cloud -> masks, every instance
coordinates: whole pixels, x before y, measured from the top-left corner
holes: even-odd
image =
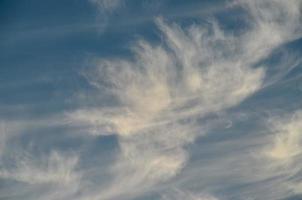
[[[191,192],[181,190],[177,189],[173,189],[175,190],[171,190],[169,193],[162,195],[162,200],[218,200],[218,199],[210,195],[202,194],[195,194]]]
[[[96,71],[89,75],[91,84],[100,87],[105,80],[110,87],[106,88],[120,102],[116,107],[96,108],[92,110],[80,110],[67,116],[76,123],[89,124],[91,128],[92,134],[118,134],[121,153],[113,169],[115,176],[115,180],[111,187],[102,194],[102,199],[109,199],[134,190],[141,192],[159,182],[175,176],[183,167],[187,159],[187,154],[184,148],[186,144],[192,142],[196,136],[203,134],[200,125],[195,121],[211,113],[221,111],[236,105],[261,88],[265,73],[262,68],[254,69],[248,65],[220,55],[225,54],[217,49],[218,44],[222,45],[221,50],[228,52],[228,47],[224,47],[223,43],[234,39],[214,32],[213,36],[201,27],[194,26],[184,31],[175,25],[169,25],[159,19],[157,23],[166,38],[167,47],[153,46],[141,40],[134,50],[136,56],[135,61],[117,60],[101,60]]]
[[[92,4],[98,11],[97,13],[98,15],[96,19],[97,26],[93,25],[92,29],[93,28],[97,28],[98,33],[103,33],[110,24],[110,19],[113,13],[114,13],[121,8],[124,3],[124,1],[122,0],[88,0],[88,2]]]
[[[18,155],[15,159],[14,167],[1,169],[0,172],[0,177],[2,178],[15,180],[21,182],[32,184],[46,184],[50,183],[54,184],[65,185],[76,183],[78,181],[79,177],[74,171],[78,159],[74,156],[64,156],[54,151],[48,156],[44,156],[40,159],[34,158],[33,156],[24,154],[22,155]]]
[[[302,153],[301,149],[302,145],[302,114],[301,110],[297,110],[292,114],[288,114],[282,117],[276,117],[270,120],[268,125],[270,128],[273,134],[270,138],[271,142],[267,143],[263,153],[266,159],[270,159],[266,163],[266,165],[270,173],[269,173],[271,177],[283,177],[283,182],[281,183],[285,188],[285,190],[290,191],[296,194],[302,194],[301,186],[302,182],[299,178],[299,172],[301,168],[300,164],[302,159]]]
[[[102,199],[121,198],[126,199],[148,190],[156,185],[177,175],[184,167],[188,158],[185,146],[194,141],[196,137],[205,134],[202,125],[202,119],[212,113],[220,112],[239,104],[264,86],[264,80],[267,75],[264,66],[255,66],[261,61],[269,56],[275,48],[302,35],[301,34],[299,2],[295,1],[284,2],[279,0],[261,1],[238,1],[236,6],[240,6],[247,14],[248,27],[241,33],[237,35],[224,31],[214,19],[208,26],[195,24],[188,27],[183,27],[177,24],[167,22],[159,17],[155,22],[163,36],[164,44],[154,45],[142,40],[137,42],[133,49],[134,58],[129,60],[116,58],[110,60],[100,59],[95,69],[84,74],[92,86],[114,97],[116,104],[112,106],[97,107],[92,109],[81,109],[67,115],[70,121],[83,126],[93,135],[113,134],[118,136],[120,154],[112,168],[113,180],[109,185],[100,195]],[[282,150],[284,154],[296,153],[295,147],[289,147],[293,149]],[[281,150],[283,143],[275,146],[272,152]]]
[[[7,163],[5,159],[1,159],[0,172],[0,179],[3,180],[14,182],[15,188],[12,194],[9,193],[11,189],[4,186],[2,187],[0,198],[15,197],[13,198],[44,199],[50,200],[63,199],[71,199],[80,190],[81,180],[81,173],[76,170],[78,159],[77,155],[72,155],[55,151],[54,150],[48,155],[34,155],[25,151],[22,153],[17,151],[14,155],[10,157],[10,161]]]
[[[147,189],[157,183],[175,176],[185,165],[187,158],[187,154],[184,148],[186,144],[192,142],[196,136],[202,134],[202,127],[195,122],[211,113],[221,111],[236,105],[255,92],[261,89],[265,75],[264,68],[254,68],[253,65],[265,58],[279,45],[295,38],[300,31],[297,26],[299,14],[294,6],[297,2],[285,4],[280,1],[268,1],[263,9],[261,1],[245,1],[240,3],[251,17],[251,28],[239,37],[225,33],[214,21],[210,27],[195,25],[185,29],[176,24],[170,24],[161,19],[156,22],[164,37],[165,45],[155,46],[141,40],[133,49],[135,57],[133,61],[119,59],[111,60],[101,60],[98,64],[96,71],[87,74],[90,83],[98,88],[106,90],[114,96],[119,103],[115,106],[90,110],[80,110],[70,114],[69,118],[77,123],[88,124],[92,134],[117,134],[119,138],[120,153],[112,170],[115,175],[112,185],[101,196],[105,199],[132,193],[135,187],[138,193]],[[281,15],[285,18],[284,22],[279,20]]]
[[[237,125],[227,113],[229,109],[239,106],[244,101],[268,85],[274,84],[289,72],[288,67],[291,69],[298,65],[295,61],[288,63],[287,57],[281,64],[276,76],[271,77],[267,72],[267,66],[258,64],[269,57],[276,48],[301,36],[301,18],[300,1],[296,0],[285,1],[277,0],[239,0],[226,9],[231,13],[239,7],[246,15],[244,28],[237,33],[225,29],[214,18],[206,24],[194,23],[186,27],[166,20],[160,17],[154,21],[162,37],[162,44],[156,44],[140,39],[131,48],[134,57],[126,58],[98,59],[94,68],[83,72],[88,82],[95,90],[97,95],[107,95],[111,102],[100,102],[101,105],[90,108],[84,107],[66,114],[66,119],[53,121],[45,120],[30,122],[30,126],[42,123],[41,127],[61,125],[67,121],[71,127],[80,128],[92,138],[111,134],[117,139],[118,149],[114,162],[109,164],[108,177],[98,185],[88,175],[91,169],[76,170],[81,159],[79,155],[72,155],[54,150],[41,156],[28,153],[17,153],[12,159],[12,166],[1,165],[0,178],[12,180],[37,188],[41,185],[54,186],[42,199],[87,199],[91,200],[122,199],[131,199],[149,192],[161,193],[162,199],[217,200],[214,196],[195,193],[188,189],[171,190],[171,183],[179,177],[190,160],[190,153],[187,147],[199,137],[208,133],[208,124],[216,124],[209,118],[224,111],[228,129]],[[223,179],[228,180],[233,187],[237,182],[252,183],[259,182],[279,176],[291,179],[299,169],[297,164],[300,160],[300,134],[302,114],[298,111],[292,119],[274,119],[270,124],[275,134],[268,146],[265,142],[265,152],[256,151],[257,163],[249,153],[255,143],[261,143],[259,135],[252,139],[227,141],[222,144],[231,149],[232,155],[218,145],[211,147],[216,154],[220,153],[216,161],[206,160],[191,171],[186,179],[194,182],[195,176],[204,180],[197,180],[202,191],[208,187],[226,187]],[[278,196],[286,196],[286,190],[282,189],[279,178],[277,182],[266,184],[267,191],[274,193],[273,197],[263,193],[263,189],[255,188],[247,192],[248,196],[253,193],[261,199],[273,199]],[[99,6],[103,12],[111,12],[121,6],[121,1],[91,0]],[[0,155],[4,152],[8,143],[7,132],[0,129]],[[300,183],[298,179],[286,183],[288,188],[293,187],[293,182]],[[234,150],[235,143],[240,145],[240,153]],[[292,190],[299,191],[301,186],[297,184]],[[92,165],[101,172],[103,166]],[[254,169],[262,171],[255,174]],[[83,180],[88,185],[81,185]],[[267,169],[272,171],[265,175]],[[263,161],[264,157],[270,161]],[[255,163],[260,165],[252,167]]]
[[[31,119],[9,120],[3,120],[1,124],[0,139],[0,178],[3,186],[0,190],[0,198],[44,199],[52,200],[59,199],[68,199],[78,191],[81,183],[82,173],[78,168],[79,158],[78,154],[69,152],[58,151],[53,147],[51,142],[41,143],[37,144],[35,139],[32,138],[31,132],[36,128],[39,130],[46,130],[50,127],[56,127],[65,123],[54,118],[50,117],[36,120]],[[42,148],[49,148],[50,151],[43,152]],[[4,183],[13,183],[13,186],[8,186]],[[41,137],[48,138],[47,134],[43,135],[43,137],[41,132]],[[34,137],[38,137],[36,134]]]
[[[297,156],[299,156],[302,152],[301,146],[302,144],[302,112],[297,110],[293,116],[288,116],[283,119],[276,120],[272,120],[271,125],[275,133],[273,141],[272,147],[268,149],[266,153],[268,157],[278,161],[282,161],[289,162]]]
[[[122,2],[121,0],[88,0],[91,2],[95,4],[101,9],[105,11],[112,11],[116,9],[121,6]]]
[[[6,128],[2,122],[0,125],[0,158],[1,158],[5,148],[6,144],[7,137],[7,133],[5,132],[7,132]]]

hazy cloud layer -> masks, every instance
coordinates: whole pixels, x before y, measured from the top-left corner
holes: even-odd
[[[184,191],[177,189],[175,189],[169,192],[170,193],[165,194],[162,196],[162,200],[184,200],[182,199],[191,200],[218,200],[218,199],[210,195],[200,194],[194,194],[190,192]]]

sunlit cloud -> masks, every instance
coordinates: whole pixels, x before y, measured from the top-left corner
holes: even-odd
[[[272,129],[273,129],[275,133],[272,146],[271,148],[267,150],[266,154],[273,159],[280,161],[290,162],[294,158],[302,153],[301,145],[302,139],[302,117],[301,112],[297,112],[292,116],[288,116],[284,119],[278,120],[274,120],[270,123],[272,123]]]
[[[269,60],[275,51],[302,37],[302,17],[300,0],[235,0],[225,3],[224,9],[219,8],[214,12],[240,13],[240,26],[233,29],[225,26],[215,13],[204,19],[184,23],[172,20],[164,15],[153,18],[158,41],[141,38],[128,44],[131,56],[122,56],[98,57],[91,59],[92,67],[83,68],[79,73],[85,80],[85,89],[89,88],[89,98],[99,101],[93,105],[85,106],[85,98],[59,113],[44,119],[6,120],[0,121],[0,179],[29,187],[24,189],[25,193],[30,193],[27,198],[53,200],[61,199],[90,200],[128,200],[155,194],[160,200],[209,200],[232,199],[262,199],[271,200],[287,198],[294,194],[302,194],[301,165],[302,145],[302,110],[291,111],[281,108],[278,117],[268,110],[258,111],[266,105],[257,106],[259,94],[264,93],[272,87],[283,84],[282,80],[302,63],[299,55],[289,53],[280,57],[280,61],[271,68]],[[104,30],[108,22],[107,17],[127,7],[125,1],[117,0],[89,0],[104,17]],[[44,131],[52,131],[51,126],[56,131],[62,131],[54,137],[63,137],[57,144],[45,140],[40,144],[33,144],[45,135]],[[103,150],[111,153],[108,160],[98,154]],[[255,102],[255,108],[243,105],[250,101]],[[223,133],[216,138],[208,136],[219,131]],[[44,151],[36,152],[34,147],[42,145]],[[73,97],[80,97],[83,91],[77,90]],[[106,142],[111,143],[104,149],[98,147]],[[77,142],[66,141],[67,135]],[[208,141],[206,145],[202,143],[207,136]],[[22,196],[22,190],[15,193]],[[163,2],[154,6],[164,6]],[[69,103],[77,100],[69,98]],[[37,131],[29,136],[29,131]],[[28,141],[24,141],[25,136],[29,137]],[[0,198],[7,198],[1,193]],[[74,150],[74,146],[80,149]]]
[[[183,27],[175,23],[168,22],[161,18],[156,19],[156,24],[163,37],[163,44],[155,45],[143,40],[138,41],[132,49],[134,55],[134,59],[100,59],[97,63],[95,69],[84,74],[92,86],[113,96],[117,103],[109,107],[99,107],[91,109],[83,109],[67,114],[70,121],[84,126],[93,135],[105,135],[112,134],[118,136],[120,152],[111,170],[113,175],[112,182],[100,195],[102,199],[121,198],[126,199],[141,193],[153,187],[158,183],[168,180],[178,174],[186,164],[188,156],[185,146],[194,141],[196,137],[205,134],[200,120],[212,113],[220,112],[238,105],[247,98],[264,87],[267,75],[265,66],[257,66],[262,60],[267,58],[275,48],[301,36],[301,13],[299,9],[300,1],[288,1],[273,0],[269,1],[236,1],[229,9],[241,7],[247,15],[247,26],[238,36],[222,29],[214,19],[209,25],[194,24],[188,27]],[[282,144],[276,144],[270,155],[282,156],[279,150],[285,154],[296,154],[296,147],[291,146],[293,142],[281,141]],[[281,149],[289,146],[289,149]]]

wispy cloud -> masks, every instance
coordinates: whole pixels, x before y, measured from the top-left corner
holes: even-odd
[[[116,104],[109,107],[99,107],[91,109],[82,109],[68,114],[68,118],[75,123],[88,127],[89,132],[94,135],[114,134],[118,136],[120,152],[115,163],[112,167],[113,180],[106,189],[99,194],[102,199],[126,199],[150,189],[155,185],[178,174],[185,165],[188,158],[185,146],[193,141],[196,137],[205,133],[200,120],[212,113],[216,113],[227,109],[236,106],[263,87],[266,74],[265,66],[256,66],[259,62],[268,57],[276,47],[301,36],[301,20],[300,1],[290,1],[272,0],[258,1],[237,1],[231,6],[240,7],[247,13],[247,27],[238,36],[221,29],[218,23],[214,20],[207,26],[195,24],[186,28],[176,24],[167,22],[159,17],[155,22],[163,36],[163,45],[154,45],[144,41],[139,41],[133,48],[134,58],[127,60],[118,58],[110,60],[101,59],[94,70],[90,71],[85,74],[91,85],[103,92],[105,91],[115,98]]]
[[[95,4],[101,9],[105,11],[112,11],[120,7],[121,6],[123,1],[121,0],[88,0],[91,2]]]
[[[97,28],[97,29],[99,33],[103,33],[106,29],[109,24],[110,18],[111,17],[113,13],[117,12],[117,10],[123,6],[124,2],[123,0],[87,0],[97,9],[98,13],[97,11],[98,16],[96,20],[97,21],[97,25],[93,25],[93,26],[89,28]]]
[[[67,184],[75,183],[79,177],[73,171],[77,163],[77,157],[73,156],[69,157],[63,156],[57,152],[52,152],[49,156],[45,156],[40,160],[33,157],[29,155],[19,155],[15,159],[15,167],[5,170],[0,170],[0,177],[3,178],[14,179],[14,180],[32,184],[37,184],[50,183],[66,185]]]
[[[276,120],[272,120],[271,124],[272,128],[275,133],[273,141],[272,147],[267,150],[266,154],[273,159],[278,160],[276,161],[284,162],[288,163],[289,162],[302,153],[301,145],[302,139],[302,132],[301,134],[302,128],[302,113],[297,111],[293,116],[288,116],[284,119]]]
[[[34,150],[40,144],[34,144],[34,140],[25,145],[22,142],[26,136],[30,137],[27,132],[33,127],[45,128],[50,126],[54,126],[53,119],[32,121],[30,120],[2,121],[1,125],[0,138],[0,177],[1,181],[13,181],[16,186],[14,193],[15,197],[29,195],[29,198],[42,199],[48,199],[48,200],[66,197],[75,193],[79,187],[82,174],[77,169],[79,158],[77,154],[58,151],[53,148],[50,152],[39,152],[38,149]],[[9,193],[10,188],[3,187],[1,190],[0,198],[6,198],[11,197]]]
[[[271,177],[281,177],[283,180],[282,184],[285,188],[285,190],[290,191],[297,194],[302,194],[301,186],[302,182],[298,177],[299,172],[301,169],[300,165],[301,161],[302,133],[302,115],[301,111],[296,111],[295,113],[286,115],[281,118],[276,117],[270,120],[268,124],[273,135],[270,137],[271,141],[265,146],[264,150],[263,155],[267,159],[269,159],[266,164],[267,168],[272,173],[269,173]]]
[[[180,24],[159,17],[154,20],[161,40],[160,44],[140,39],[131,47],[132,57],[98,58],[93,69],[88,69],[83,74],[97,96],[106,96],[107,101],[90,108],[84,107],[68,112],[64,117],[55,114],[54,119],[42,119],[22,121],[20,125],[5,121],[0,128],[0,178],[31,186],[29,191],[38,191],[45,185],[44,192],[38,199],[56,200],[61,199],[90,200],[133,199],[143,194],[156,193],[163,200],[217,200],[216,193],[226,188],[242,186],[241,191],[231,195],[230,199],[269,199],[285,198],[293,194],[301,194],[302,182],[296,175],[301,171],[302,112],[298,111],[294,114],[278,118],[274,116],[265,127],[251,127],[257,134],[246,136],[249,128],[240,129],[242,137],[228,139],[209,147],[200,147],[200,154],[207,155],[199,160],[190,160],[190,151],[188,147],[196,142],[196,138],[207,135],[218,123],[213,118],[218,115],[226,121],[226,129],[234,128],[237,119],[250,123],[255,122],[247,116],[251,110],[244,110],[248,114],[236,113],[237,118],[228,114],[229,110],[239,106],[256,93],[274,84],[297,66],[300,61],[294,56],[282,57],[273,75],[268,73],[270,69],[264,63],[277,48],[302,36],[301,0],[237,0],[225,6],[227,12],[243,12],[242,25],[235,31],[227,29],[214,17],[204,23]],[[33,126],[41,128],[59,126],[66,128],[79,128],[86,138],[92,139],[110,135],[117,140],[118,147],[112,163],[101,165],[94,163],[85,164],[81,153],[72,153],[58,150],[51,146],[50,150],[39,154],[20,147],[8,153],[8,146],[15,140],[19,140],[27,128]],[[98,6],[104,15],[117,11],[124,3],[119,0],[89,0]],[[95,169],[106,175],[105,179],[94,177]]]
[[[51,200],[52,199],[62,199],[71,198],[72,195],[79,190],[80,180],[81,176],[79,172],[74,171],[78,161],[77,155],[64,155],[61,153],[54,151],[47,155],[43,155],[39,159],[37,155],[28,154],[24,152],[14,156],[11,160],[11,166],[6,166],[3,164],[1,164],[0,173],[0,178],[3,180],[12,180],[18,183],[27,185],[31,186],[32,198],[45,199]],[[17,196],[22,194],[23,190],[13,192]],[[5,198],[5,193],[0,195],[0,197]]]

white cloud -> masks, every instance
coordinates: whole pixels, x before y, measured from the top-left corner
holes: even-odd
[[[63,154],[55,151],[41,157],[19,153],[19,157],[13,159],[14,166],[10,168],[1,165],[0,177],[17,181],[30,185],[54,185],[60,189],[49,192],[43,199],[87,199],[91,200],[122,199],[130,199],[145,192],[158,189],[163,192],[162,199],[207,200],[217,200],[209,195],[197,194],[191,191],[175,190],[165,193],[169,185],[161,188],[162,184],[180,174],[188,160],[187,145],[194,142],[195,138],[206,133],[202,119],[214,113],[222,112],[237,105],[264,87],[266,78],[270,79],[270,85],[288,72],[287,66],[292,66],[287,60],[279,65],[287,67],[278,72],[278,79],[269,77],[264,66],[256,67],[256,64],[269,56],[276,47],[301,36],[301,19],[300,0],[238,0],[236,6],[241,6],[247,13],[248,28],[236,35],[222,29],[214,19],[207,25],[193,24],[187,28],[174,23],[170,23],[161,18],[156,19],[156,24],[163,37],[163,44],[155,45],[145,41],[138,41],[132,50],[135,58],[129,59],[120,58],[99,60],[95,69],[87,72],[85,75],[92,86],[99,89],[99,93],[108,94],[118,103],[111,106],[102,106],[89,109],[84,108],[67,114],[67,119],[72,125],[85,127],[91,135],[115,134],[118,139],[119,152],[109,171],[111,178],[100,185],[94,185],[77,171],[78,156]],[[276,133],[264,153],[261,151],[261,160],[264,154],[266,161],[252,162],[245,151],[235,153],[229,158],[225,152],[216,162],[203,163],[186,178],[192,179],[201,172],[205,181],[198,183],[204,187],[224,178],[230,182],[241,181],[245,183],[258,182],[271,178],[282,176],[282,179],[265,185],[265,195],[262,188],[248,191],[246,196],[257,196],[261,199],[274,199],[287,196],[288,189],[301,194],[301,181],[283,181],[293,177],[300,170],[301,152],[301,112],[297,112],[293,118],[287,119],[273,120],[271,125]],[[113,11],[122,5],[120,0],[91,0],[104,11]],[[62,125],[66,121],[42,119],[23,122],[27,126],[51,126]],[[0,158],[7,145],[8,137],[7,129],[3,128],[0,132]],[[88,182],[92,189],[85,186],[79,193],[78,187],[82,178]],[[254,141],[241,141],[237,140],[230,144],[240,143],[248,149]],[[227,119],[230,128],[232,121]],[[254,169],[263,171],[255,173]],[[250,167],[256,164],[261,166]]]
[[[283,182],[279,183],[285,188],[284,190],[290,191],[296,194],[302,194],[301,186],[302,184],[301,180],[298,178],[298,174],[301,169],[300,162],[301,164],[302,158],[302,111],[299,110],[294,113],[290,115],[288,114],[281,118],[274,118],[270,120],[269,125],[270,128],[273,133],[273,137],[270,137],[271,141],[267,144],[264,150],[263,154],[267,160],[265,163],[269,176],[274,177],[282,177]],[[297,177],[297,180],[294,179]]]
[[[276,120],[272,120],[272,127],[275,133],[273,141],[272,147],[267,150],[266,154],[273,159],[280,161],[290,162],[293,159],[297,156],[301,155],[302,151],[302,112],[297,112],[292,116],[288,116],[284,119]]]
[[[44,157],[40,159],[34,158],[34,156],[24,154],[16,156],[14,159],[15,162],[14,167],[1,169],[0,172],[0,178],[11,179],[22,182],[32,184],[49,184],[47,183],[63,185],[75,184],[79,180],[80,176],[73,171],[77,163],[77,157],[73,156],[63,156],[57,152],[53,152],[48,156]]]
[[[86,76],[90,83],[102,92],[106,92],[115,97],[118,104],[108,107],[99,107],[91,109],[82,109],[68,114],[69,121],[88,127],[89,132],[94,135],[113,134],[117,135],[120,148],[120,154],[112,168],[112,179],[107,188],[102,189],[99,195],[104,199],[128,199],[149,189],[156,185],[177,175],[186,163],[188,157],[185,146],[191,142],[198,136],[204,134],[200,120],[212,113],[220,112],[237,105],[256,92],[262,89],[266,74],[264,66],[255,68],[256,64],[269,56],[276,47],[301,36],[299,1],[283,1],[279,0],[253,1],[236,1],[248,13],[249,28],[237,36],[221,29],[214,20],[209,27],[195,24],[187,28],[182,27],[173,23],[168,23],[159,18],[156,23],[164,37],[164,45],[152,45],[145,41],[139,41],[133,49],[134,58],[130,60],[117,58],[110,60],[102,59],[98,62],[95,70],[87,72]],[[296,152],[295,146],[282,151],[286,154]],[[283,142],[275,147],[272,151],[280,151],[281,146],[287,144]],[[270,155],[281,155],[280,153]]]
[[[52,149],[50,153],[42,153],[36,150],[32,150],[40,145],[49,145],[45,143],[39,144],[33,143],[37,140],[31,140],[29,144],[28,142],[23,140],[28,138],[32,139],[31,130],[46,130],[51,127],[56,127],[61,126],[66,123],[58,118],[62,119],[61,115],[56,115],[48,118],[26,119],[2,120],[0,126],[0,178],[2,183],[10,182],[17,183],[12,186],[1,188],[0,194],[0,198],[7,198],[13,196],[17,198],[20,196],[25,199],[48,199],[46,200],[68,199],[78,191],[81,183],[82,171],[75,168],[78,166],[78,155],[75,153],[70,153],[55,151],[51,145],[54,143],[49,143],[51,149]],[[43,138],[45,133],[40,133]],[[24,143],[27,145],[23,147]],[[26,197],[23,196],[27,193]]]
[[[121,154],[114,168],[117,180],[112,187],[113,191],[107,189],[108,196],[131,191],[135,188],[149,186],[173,176],[178,173],[185,163],[187,158],[184,146],[193,140],[195,136],[201,132],[200,126],[193,121],[210,113],[220,111],[236,105],[260,88],[264,77],[264,69],[253,69],[244,63],[230,59],[220,56],[220,52],[214,50],[222,38],[228,42],[228,37],[215,34],[212,36],[201,27],[192,27],[185,32],[175,25],[169,25],[161,21],[157,21],[167,40],[168,49],[159,46],[155,47],[143,42],[134,48],[136,58],[134,62],[122,60],[101,61],[91,80],[92,84],[98,86],[105,78],[112,87],[108,88],[120,102],[119,106],[112,108],[99,108],[91,110],[80,110],[69,115],[72,121],[91,125],[93,134],[106,134],[110,133],[119,135]]]

